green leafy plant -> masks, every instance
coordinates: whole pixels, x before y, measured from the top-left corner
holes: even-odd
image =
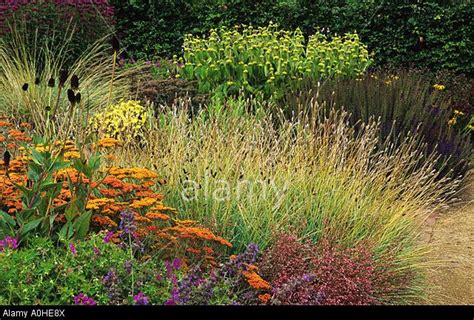
[[[198,90],[203,93],[216,91],[225,94],[237,94],[243,87],[246,92],[255,94],[261,91],[266,97],[273,96],[279,97],[285,89],[297,87],[305,79],[320,79],[332,77],[354,77],[363,73],[371,61],[366,47],[361,43],[357,34],[347,34],[341,38],[336,36],[330,39],[320,33],[310,36],[306,45],[303,33],[298,29],[292,32],[279,30],[278,26],[273,23],[266,27],[255,28],[251,26],[244,26],[240,32],[238,27],[231,29],[223,28],[216,30],[211,30],[208,37],[186,36],[183,44],[184,52],[184,65],[179,71],[179,75],[189,80],[198,80]]]
[[[55,239],[57,234],[60,240],[77,239],[82,239],[88,234],[92,212],[85,210],[87,199],[91,191],[89,185],[68,181],[72,200],[62,205],[53,205],[63,188],[63,181],[57,181],[56,174],[62,170],[71,167],[71,162],[64,159],[63,148],[52,150],[47,147],[39,151],[32,147],[25,147],[31,154],[31,160],[28,164],[28,169],[26,174],[27,184],[23,185],[12,180],[11,182],[21,193],[22,208],[15,215],[15,219],[1,210],[2,219],[0,221],[3,225],[0,234],[10,234],[20,241],[27,241],[33,235],[39,235]],[[98,170],[100,164],[98,154],[94,154],[86,161],[77,158],[73,162],[72,167],[88,178],[92,178],[92,174]],[[64,213],[66,221],[64,225],[60,224],[56,221],[59,213]],[[35,145],[40,144],[36,138]],[[9,176],[8,168],[6,168],[7,176]]]

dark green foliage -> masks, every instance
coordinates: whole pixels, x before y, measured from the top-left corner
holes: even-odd
[[[136,58],[150,58],[157,54],[168,56],[179,53],[183,40],[184,34],[191,31],[193,26],[198,23],[198,18],[193,11],[189,1],[181,0],[134,1],[120,1],[115,0],[110,1],[115,7],[115,11],[117,34],[125,47],[127,55]]]
[[[307,36],[319,31],[342,34],[355,31],[360,34],[362,42],[368,44],[370,50],[375,53],[376,64],[410,65],[414,64],[418,67],[427,67],[434,70],[447,69],[472,75],[474,71],[474,45],[473,41],[474,19],[474,7],[467,1],[395,1],[383,0],[379,1],[323,0],[226,0],[171,1],[167,0],[145,1],[111,1],[116,7],[118,28],[129,54],[137,58],[149,57],[157,54],[167,56],[180,53],[183,35],[187,33],[200,34],[206,33],[212,28],[224,25],[231,26],[238,24],[268,25],[271,20],[280,25],[283,29],[292,30],[299,27]]]

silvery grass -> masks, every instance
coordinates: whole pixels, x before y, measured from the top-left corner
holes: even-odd
[[[159,122],[148,134],[148,146],[140,150],[118,150],[117,155],[122,162],[130,165],[130,161],[157,169],[167,183],[163,186],[168,204],[179,209],[180,217],[198,220],[233,243],[235,251],[240,251],[251,241],[263,248],[269,247],[278,232],[293,231],[302,237],[314,240],[328,238],[349,247],[363,241],[371,245],[378,258],[393,257],[395,274],[410,274],[414,277],[393,301],[410,302],[421,293],[425,249],[419,240],[423,222],[431,212],[447,207],[460,181],[447,178],[437,179],[437,172],[433,166],[438,156],[432,153],[420,163],[424,146],[418,142],[415,135],[411,135],[397,148],[387,142],[382,149],[378,148],[378,121],[372,120],[357,130],[349,124],[348,113],[334,110],[328,113],[312,112],[313,117],[300,115],[291,120],[275,120],[259,109],[256,114],[244,114],[245,105],[254,101],[232,103],[219,111],[202,112],[191,120],[182,106],[162,115]],[[309,108],[318,109],[319,105],[313,104]]]
[[[33,46],[27,39],[29,38],[23,29],[11,26],[11,36],[5,39],[0,39],[0,113],[18,116],[25,116],[33,123],[37,133],[58,136],[67,131],[72,123],[72,128],[77,130],[86,126],[86,116],[107,106],[109,90],[112,74],[112,58],[110,45],[107,37],[97,41],[76,60],[68,65],[67,61],[70,53],[69,45],[74,32],[73,28],[65,36],[60,47],[52,47],[47,44],[37,45],[38,35],[36,30]],[[112,101],[116,101],[122,98],[127,99],[130,95],[130,80],[127,76],[136,71],[132,68],[116,70],[113,84]],[[80,83],[79,90],[82,96],[81,104],[71,111],[66,92],[69,87],[69,80],[72,75],[78,75]],[[60,70],[66,67],[69,69],[69,77],[58,100],[58,79]],[[47,84],[50,78],[55,78],[55,87],[51,88]],[[23,91],[22,87],[27,82],[29,86],[27,91]],[[40,80],[39,84],[35,85],[36,78]],[[57,102],[57,111],[53,109]],[[48,114],[48,109],[54,110]]]

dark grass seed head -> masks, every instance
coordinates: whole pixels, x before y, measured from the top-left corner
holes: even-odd
[[[77,75],[73,75],[71,78],[70,82],[71,86],[71,89],[76,90],[78,90],[79,86],[79,79]]]
[[[67,68],[63,68],[62,70],[61,68],[59,79],[59,86],[63,86],[66,82],[69,75],[69,72]]]

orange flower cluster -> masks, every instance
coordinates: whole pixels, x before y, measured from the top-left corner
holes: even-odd
[[[188,226],[180,224],[178,220],[177,225],[164,229],[177,237],[177,238],[199,240],[210,241],[215,242],[228,247],[232,247],[231,243],[223,238],[215,235],[212,231],[206,228],[200,227]]]
[[[267,303],[270,299],[271,298],[270,294],[266,293],[267,294],[262,294],[258,295],[258,299],[263,303]]]
[[[114,147],[118,145],[120,145],[120,141],[116,139],[112,138],[103,138],[99,140],[97,144],[98,147],[109,148]]]
[[[263,279],[253,270],[247,270],[242,273],[249,285],[253,288],[257,290],[269,290],[271,287],[269,283]]]
[[[231,243],[221,237],[215,235],[211,230],[199,226],[196,221],[172,219],[171,214],[176,213],[176,209],[163,205],[163,195],[152,190],[156,185],[164,183],[158,177],[157,173],[145,168],[130,168],[108,167],[99,170],[93,177],[89,178],[74,168],[74,164],[70,161],[70,166],[57,171],[52,175],[56,182],[62,182],[62,189],[50,206],[59,209],[56,223],[66,223],[64,211],[74,198],[78,186],[85,187],[89,190],[84,210],[92,210],[91,226],[99,230],[110,230],[117,231],[119,223],[119,213],[126,209],[130,209],[134,212],[138,236],[150,239],[162,249],[170,247],[187,252],[194,251],[205,256],[209,261],[213,261],[214,249],[206,245],[206,243],[231,247]],[[0,175],[0,208],[13,215],[22,210],[21,193],[13,184],[28,185],[26,174],[31,157],[24,148],[17,148],[17,155],[11,159],[8,172],[10,176]],[[39,152],[50,152],[63,155],[65,160],[81,158],[81,153],[77,150],[73,141],[59,141],[49,146],[39,145],[32,146]],[[21,141],[31,141],[25,132],[14,129],[12,123],[0,120],[0,127],[8,128],[10,137],[17,143]],[[120,144],[116,139],[106,138],[99,141],[92,149],[99,147],[108,148]],[[3,161],[0,161],[0,169],[5,170]],[[203,244],[201,248],[193,248],[197,243]],[[27,124],[23,124],[21,128],[26,129],[30,128]]]

